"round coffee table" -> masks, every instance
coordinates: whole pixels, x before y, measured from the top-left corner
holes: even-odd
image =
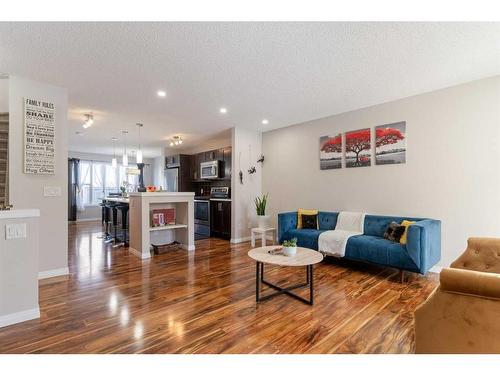
[[[269,252],[281,247],[279,246],[266,246],[253,249],[248,252],[248,256],[256,261],[256,302],[260,302],[281,294],[285,294],[307,304],[312,305],[314,301],[313,276],[313,265],[323,260],[323,255],[317,251],[307,248],[297,247],[297,251],[295,256],[288,256],[280,254],[272,254]],[[284,288],[273,284],[264,279],[264,263],[282,266],[301,267],[306,266],[306,282],[288,287]],[[309,299],[304,298],[291,292],[293,289],[309,286]],[[263,297],[260,296],[261,283],[266,285],[278,291]]]

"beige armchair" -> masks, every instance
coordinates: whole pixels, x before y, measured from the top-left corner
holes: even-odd
[[[500,239],[488,238],[470,238],[465,252],[451,264],[450,268],[443,269],[440,275],[440,285],[425,302],[415,311],[415,327],[416,353],[500,353]]]

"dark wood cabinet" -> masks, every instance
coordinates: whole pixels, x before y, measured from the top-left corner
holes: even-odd
[[[179,184],[178,191],[183,192],[190,192],[194,191],[192,184],[192,177],[191,179],[192,174],[191,170],[192,166],[191,161],[191,155],[179,155]]]
[[[211,237],[217,237],[226,239],[230,239],[231,233],[231,201],[220,201],[210,200],[210,209],[211,213],[210,217],[211,231]]]
[[[211,150],[213,151],[208,151],[204,153],[204,161],[210,161],[217,160],[217,150]]]
[[[230,179],[232,175],[232,147],[221,149],[223,157],[222,160],[223,160],[224,172],[223,177],[227,179]]]
[[[190,163],[191,167],[191,176],[192,180],[197,181],[201,180],[200,171],[200,164],[204,162],[218,160],[222,162],[223,166],[223,170],[221,174],[221,178],[227,179],[231,179],[232,165],[231,157],[232,153],[232,148],[230,147],[220,149],[202,152],[197,154],[191,155]]]
[[[179,155],[166,156],[165,161],[166,165],[164,166],[168,169],[178,169],[177,176],[178,181],[177,184],[177,188],[179,192],[189,192],[194,191],[192,183],[193,180],[192,175],[192,156],[190,155],[179,154]]]
[[[165,162],[166,168],[179,167],[180,165],[180,159],[181,155],[172,155],[170,156],[166,156],[165,158]]]

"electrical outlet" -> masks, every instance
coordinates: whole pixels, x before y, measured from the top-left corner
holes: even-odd
[[[48,186],[44,187],[44,196],[47,197],[54,197],[61,196],[61,187],[55,187]]]
[[[27,237],[27,234],[26,223],[22,223],[20,224],[7,224],[5,227],[5,236],[6,240],[18,239]]]

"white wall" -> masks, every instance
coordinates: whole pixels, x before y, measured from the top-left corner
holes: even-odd
[[[254,204],[255,197],[261,195],[262,177],[262,169],[260,163],[255,162],[259,159],[262,152],[262,141],[261,132],[239,128],[233,128],[232,135],[232,172],[231,194],[232,200],[231,231],[231,242],[240,242],[249,238],[250,234],[250,228],[255,227],[256,214]],[[257,168],[257,172],[250,175],[247,170],[253,165]],[[243,184],[240,183],[239,174],[240,168],[243,173]]]
[[[35,208],[40,209],[40,252],[39,271],[47,274],[47,271],[67,272],[68,262],[67,199],[67,158],[68,154],[67,143],[67,90],[62,88],[10,75],[9,82],[9,110],[10,114],[9,135],[9,187],[10,201],[16,209],[29,208]],[[55,124],[56,128],[55,141],[56,166],[55,175],[35,175],[23,173],[24,97],[29,97],[46,100],[55,103]],[[44,197],[43,191],[45,186],[61,187],[61,196],[55,197]]]
[[[153,159],[153,185],[157,186],[158,187],[163,186],[161,187],[165,188],[165,148],[161,148],[161,155]]]
[[[231,146],[232,142],[232,129],[227,129],[212,136],[207,138],[203,138],[197,141],[195,146],[187,147],[171,147],[167,146],[164,151],[167,156],[179,154],[186,154],[190,155],[213,150],[227,147]]]
[[[491,78],[317,120],[265,133],[263,137],[263,152],[265,156],[263,171],[263,192],[269,192],[269,202],[274,221],[277,213],[301,208],[316,208],[328,211],[351,210],[377,214],[404,215],[442,219],[442,255],[441,266],[449,265],[466,247],[466,239],[471,236],[500,236],[500,76]],[[369,127],[406,120],[407,140],[407,163],[402,165],[388,165],[323,171],[319,169],[319,136]]]
[[[0,113],[4,113],[9,111],[9,94],[8,96],[9,88],[9,79],[7,78],[0,78]]]

